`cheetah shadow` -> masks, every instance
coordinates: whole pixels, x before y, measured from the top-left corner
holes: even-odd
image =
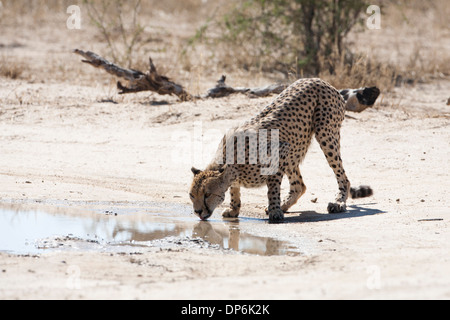
[[[369,216],[386,213],[387,212],[377,209],[367,208],[362,206],[356,205],[347,205],[347,212],[335,214],[323,213],[319,213],[315,211],[297,211],[287,212],[283,221],[283,223],[297,223],[314,222],[329,221],[343,219],[348,219]],[[294,216],[293,214],[299,214]]]

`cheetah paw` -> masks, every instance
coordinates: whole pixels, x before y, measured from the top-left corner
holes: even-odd
[[[282,209],[283,213],[286,213],[287,212],[289,208],[285,206],[286,208],[285,210],[282,205],[281,209],[282,207],[281,211]],[[265,207],[264,210],[266,215],[269,215],[269,211],[268,207]]]
[[[346,212],[346,204],[344,203],[329,203],[327,209],[329,214],[341,213]]]
[[[279,209],[277,209],[269,211],[269,220],[272,222],[278,222],[284,220],[284,214],[283,210]]]
[[[227,218],[235,218],[239,216],[239,211],[231,209],[225,209],[222,213],[222,217]]]

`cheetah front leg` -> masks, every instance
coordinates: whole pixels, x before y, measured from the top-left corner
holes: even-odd
[[[237,183],[235,183],[231,185],[230,190],[231,201],[230,202],[230,208],[226,209],[222,212],[222,216],[225,218],[234,218],[239,216],[241,206],[240,195],[240,185]]]
[[[284,218],[284,213],[280,206],[280,194],[282,175],[280,172],[275,175],[269,176],[267,180],[268,192],[268,200],[269,204],[268,211],[270,221],[282,221]]]
[[[268,208],[266,212],[269,216],[269,220],[274,222],[277,221],[282,221],[284,218],[284,213],[280,205],[281,201],[280,196],[280,192],[282,179],[284,174],[287,170],[286,160],[289,154],[290,144],[286,142],[280,142],[277,151],[277,148],[272,149],[272,154],[278,155],[278,161],[274,161],[274,163],[271,163],[271,172],[276,173],[272,175],[269,175],[266,181],[268,188],[268,200],[269,204]]]
[[[283,212],[287,212],[298,200],[306,191],[306,187],[303,181],[298,165],[292,169],[286,172],[290,185],[290,190],[288,195],[283,202],[281,208]]]

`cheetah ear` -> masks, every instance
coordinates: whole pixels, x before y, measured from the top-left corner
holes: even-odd
[[[195,176],[203,171],[200,171],[202,170],[197,169],[194,167],[192,167],[191,170],[194,175]]]

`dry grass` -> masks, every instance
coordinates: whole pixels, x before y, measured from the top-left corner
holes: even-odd
[[[148,67],[148,56],[152,56],[159,70],[185,85],[190,92],[199,93],[212,86],[222,73],[227,73],[230,86],[256,86],[278,81],[290,81],[298,77],[311,75],[298,74],[288,65],[283,73],[273,69],[260,67],[256,68],[252,63],[238,57],[252,49],[243,43],[233,45],[220,43],[216,41],[221,36],[219,28],[208,28],[208,37],[213,41],[200,41],[192,46],[192,38],[202,38],[201,27],[208,21],[220,18],[230,5],[228,0],[169,0],[165,1],[149,0],[143,1],[139,19],[144,29],[138,40],[131,67],[145,71]],[[415,83],[450,77],[450,31],[448,27],[449,7],[446,0],[425,1],[413,0],[384,0],[382,10],[382,29],[379,33],[364,29],[349,35],[348,42],[355,55],[336,58],[333,72],[323,71],[316,75],[326,79],[338,87],[358,87],[368,85],[377,85],[384,91],[402,83]],[[76,34],[80,48],[108,55],[108,45],[96,28],[90,23],[82,1],[60,0],[35,0],[31,2],[22,0],[2,0],[3,6],[0,27],[20,28],[22,33],[28,32],[32,38],[39,39],[38,32],[45,30],[54,34],[47,36],[63,42],[67,40],[63,29],[68,15],[65,11],[69,5],[78,4],[82,9],[83,28]],[[89,78],[99,80],[95,71],[75,65],[68,55],[72,42],[62,55],[49,55],[49,64],[54,63],[52,80],[74,81],[73,73],[76,81]],[[0,47],[0,76],[16,79],[26,77],[29,64],[35,62],[17,58]],[[40,76],[36,69],[32,69],[38,81],[46,81],[48,74]],[[333,57],[319,57],[324,61]]]
[[[14,80],[17,79],[22,79],[28,68],[27,64],[23,61],[16,58],[9,54],[5,53],[0,53],[0,77],[10,78]]]
[[[381,26],[381,30],[372,31],[366,30],[350,35],[349,40],[362,56],[366,56],[367,62],[371,61],[372,65],[380,64],[380,79],[384,78],[385,74],[384,69],[392,70],[395,80],[392,85],[412,84],[432,81],[436,79],[450,79],[450,30],[448,26],[448,17],[450,13],[450,7],[447,0],[398,0],[396,1],[383,1]]]
[[[450,77],[450,55],[444,51],[441,51],[437,49],[429,49],[420,46],[416,46],[413,51],[405,67],[405,72],[410,76],[408,77],[422,81],[428,81],[434,78]]]
[[[357,88],[367,86],[377,86],[383,92],[392,89],[395,83],[399,70],[391,64],[387,64],[376,60],[375,61],[364,55],[356,55],[349,61],[345,61],[344,56],[337,60],[333,74],[327,70],[320,73],[319,77],[326,79],[336,87],[339,88]]]
[[[220,31],[210,22],[208,30],[209,34],[196,34],[201,40],[193,47],[188,47],[187,56],[183,57],[185,69],[189,71],[203,69],[208,71],[220,69],[233,73],[240,72],[256,75],[260,78],[283,81],[291,81],[296,78],[306,76],[319,76],[328,80],[338,87],[358,87],[368,85],[376,85],[385,91],[404,84],[412,84],[450,77],[450,32],[448,24],[449,7],[446,0],[428,1],[382,1],[382,30],[376,31],[369,30],[364,27],[352,33],[347,40],[353,54],[339,57],[329,56],[318,57],[323,61],[333,61],[334,70],[323,70],[318,74],[298,74],[293,67],[286,66],[282,73],[253,62],[253,55],[248,53],[255,49],[244,43],[221,43],[216,41],[220,36]],[[201,61],[195,60],[198,55],[202,57]],[[270,60],[270,56],[265,57]]]

